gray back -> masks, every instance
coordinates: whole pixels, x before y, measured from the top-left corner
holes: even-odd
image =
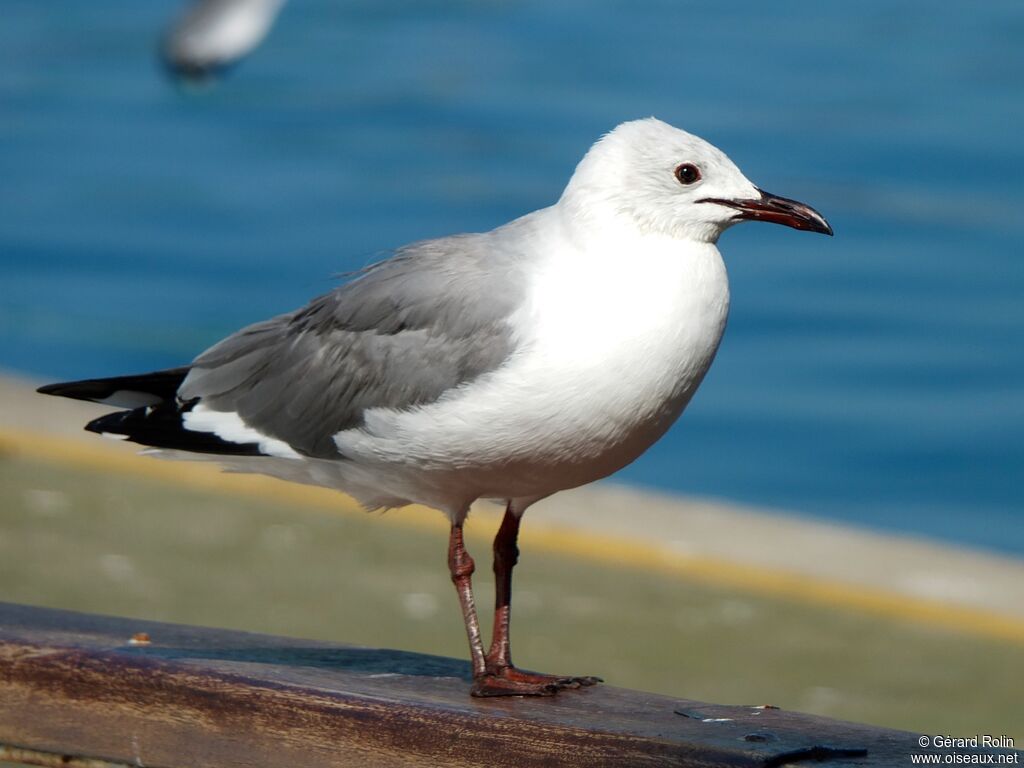
[[[339,431],[360,426],[366,409],[382,407],[404,409],[433,402],[442,394],[500,366],[511,355],[513,339],[506,319],[522,303],[524,284],[521,256],[507,247],[508,239],[488,233],[455,236],[406,246],[388,260],[369,267],[349,282],[298,310],[242,329],[197,357],[177,396],[183,401],[199,400],[215,410],[237,412],[245,423],[267,435],[285,441],[302,454],[321,457],[338,456],[332,437]]]

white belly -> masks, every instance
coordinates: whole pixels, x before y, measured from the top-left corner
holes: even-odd
[[[514,323],[521,330],[518,350],[505,365],[431,404],[409,412],[369,411],[364,428],[339,434],[337,441],[342,453],[389,484],[392,496],[444,507],[479,498],[539,497],[601,478],[633,461],[668,429],[685,407],[712,362],[726,323],[729,299],[726,271],[715,246],[646,239],[628,269],[622,252],[561,254],[543,264]]]

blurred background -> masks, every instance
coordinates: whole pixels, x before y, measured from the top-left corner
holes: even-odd
[[[158,59],[161,37],[182,9],[168,0],[109,0],[100,6],[64,0],[7,0],[0,40],[0,368],[37,380],[103,376],[179,365],[241,325],[293,308],[406,241],[487,228],[554,202],[588,145],[621,121],[651,114],[702,136],[725,150],[757,185],[822,210],[837,232],[832,240],[780,228],[737,226],[720,241],[732,282],[733,314],[719,357],[679,426],[614,481],[657,491],[749,504],[825,521],[967,547],[1018,563],[1024,558],[1024,215],[1024,8],[1018,0],[963,2],[762,3],[290,0],[261,46],[222,77],[191,84],[170,78]],[[320,518],[277,518],[275,509],[232,517],[225,499],[181,499],[119,479],[10,458],[0,532],[12,557],[0,572],[0,598],[457,654],[463,649],[437,534],[421,547],[352,519],[334,538],[363,545],[316,555]],[[904,727],[966,729],[1024,722],[1022,695],[1005,684],[1009,667],[1021,668],[1021,643],[996,644],[875,619],[806,613],[803,607],[690,585],[684,591],[709,618],[695,630],[668,584],[636,572],[619,605],[639,605],[634,630],[669,603],[668,618],[643,634],[662,642],[648,669],[626,660],[616,683],[720,700],[757,696],[800,708]],[[526,586],[523,611],[550,645],[599,629],[621,577],[607,567],[580,572],[547,555]],[[320,604],[342,613],[361,606],[337,568],[396,567],[405,546],[439,590],[392,590],[395,623],[334,622]],[[324,576],[275,589],[250,582],[248,536]],[[618,643],[603,647],[527,647],[524,662],[543,667],[561,657],[601,665]],[[678,627],[706,633],[707,653],[689,652]],[[557,584],[580,575],[579,602],[567,609]],[[233,573],[219,603],[204,587]],[[741,641],[753,632],[776,645],[755,651]],[[941,704],[968,691],[977,696],[967,708]],[[442,611],[425,635],[407,627]],[[202,583],[169,587],[186,569]],[[921,672],[893,677],[917,657]],[[161,569],[147,593],[145,568]],[[737,648],[714,640],[735,631]]]

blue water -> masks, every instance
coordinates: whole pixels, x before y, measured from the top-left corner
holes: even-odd
[[[622,120],[653,114],[706,137],[726,150],[757,185],[819,207],[836,229],[834,240],[762,224],[737,227],[721,239],[733,285],[733,313],[719,358],[687,413],[666,439],[618,478],[633,484],[725,498],[1024,555],[1024,6],[1020,1],[805,3],[468,2],[292,0],[265,45],[216,89],[174,89],[155,66],[155,40],[174,5],[153,0],[108,0],[100,6],[75,0],[6,0],[0,35],[0,366],[52,378],[113,374],[176,365],[244,323],[295,307],[389,247],[450,232],[486,229],[555,200],[579,157],[595,138]]]

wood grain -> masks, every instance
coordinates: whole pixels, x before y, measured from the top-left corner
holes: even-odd
[[[917,748],[917,735],[767,708],[714,705],[605,686],[564,692],[551,699],[471,699],[466,662],[411,653],[75,613],[0,603],[0,744],[47,754],[159,768],[255,767],[500,766],[774,766],[809,760],[838,765],[905,766]]]

